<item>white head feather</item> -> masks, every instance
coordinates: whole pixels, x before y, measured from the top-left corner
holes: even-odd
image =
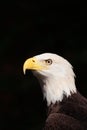
[[[38,71],[37,70],[33,71],[34,75],[38,78],[41,85],[43,89],[43,93],[45,98],[46,98],[48,106],[52,103],[54,103],[58,101],[58,102],[63,100],[63,96],[66,95],[67,97],[71,95],[71,93],[76,93],[76,89],[74,77],[75,77],[75,74],[74,73],[71,65],[67,60],[60,56],[55,54],[49,53],[43,53],[45,54],[41,54],[34,57],[40,61],[43,61],[49,59],[53,60],[52,61],[52,64],[48,65],[47,64],[47,69],[43,69]]]
[[[43,53],[45,54],[41,54],[28,59],[25,62],[23,68],[24,74],[26,70],[27,69],[31,69],[33,73],[38,79],[40,83],[41,87],[42,86],[44,97],[46,98],[48,106],[49,105],[52,103],[58,102],[63,100],[64,95],[68,97],[73,93],[76,93],[75,78],[74,80],[75,75],[74,73],[71,65],[67,60],[60,56],[55,54],[49,53]]]

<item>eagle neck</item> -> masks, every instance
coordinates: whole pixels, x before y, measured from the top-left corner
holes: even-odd
[[[48,107],[51,103],[55,104],[57,102],[61,102],[63,100],[64,96],[68,97],[69,96],[73,93],[76,93],[76,88],[74,79],[70,79],[68,80],[65,78],[59,78],[55,79],[54,78],[50,79],[45,79],[43,83],[41,83],[41,85],[43,89],[44,98],[46,98]]]

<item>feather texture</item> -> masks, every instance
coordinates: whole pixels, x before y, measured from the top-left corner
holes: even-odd
[[[87,101],[83,96],[78,93],[74,94],[73,94],[69,97],[68,98],[66,97],[61,101],[63,102],[58,103],[57,101],[55,104],[51,104],[48,109],[48,115],[44,129],[45,130],[87,130]]]

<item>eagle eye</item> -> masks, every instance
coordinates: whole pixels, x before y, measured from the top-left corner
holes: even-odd
[[[48,59],[44,61],[46,62],[45,63],[49,65],[53,64],[52,63],[52,59]]]

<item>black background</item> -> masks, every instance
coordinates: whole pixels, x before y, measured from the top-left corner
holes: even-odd
[[[1,12],[0,10],[1,16],[0,20],[1,22],[1,27],[0,54],[0,83],[0,129],[4,130],[8,128],[14,130],[39,130],[43,127],[44,121],[46,117],[46,105],[43,99],[42,93],[39,85],[36,79],[31,72],[24,76],[22,70],[24,61],[28,58],[35,55],[46,52],[50,52],[59,54],[65,58],[73,65],[76,76],[76,85],[79,91],[87,98],[87,76],[86,78],[87,72],[87,15],[87,10],[86,6],[81,3],[71,2],[68,3],[52,1],[30,1],[26,0],[24,1],[20,0],[16,1],[4,1],[0,4]]]

